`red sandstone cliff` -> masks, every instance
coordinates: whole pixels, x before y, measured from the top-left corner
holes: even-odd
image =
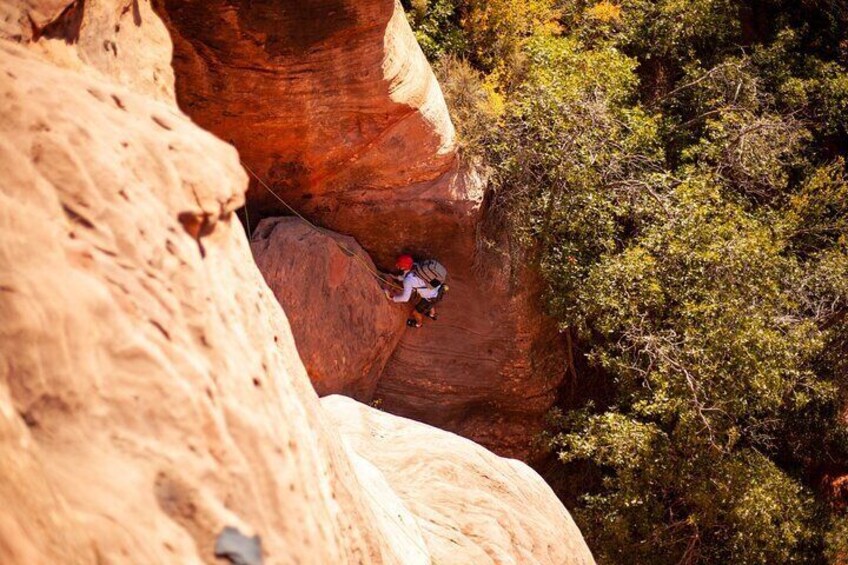
[[[171,46],[146,2],[9,2],[0,0],[0,180],[0,506],[0,560],[4,563],[214,563],[214,537],[227,525],[261,537],[266,563],[450,563],[487,562],[592,563],[592,559],[575,526],[547,486],[530,471],[439,430],[380,413],[348,400],[319,402],[307,378],[286,317],[252,261],[245,234],[233,211],[243,204],[247,180],[234,149],[191,123],[170,98],[165,61]],[[420,451],[430,457],[427,465],[412,455]],[[114,61],[92,51],[98,44]]]
[[[370,258],[352,238],[315,230],[296,217],[264,219],[257,227],[251,245],[258,266],[288,315],[301,357],[319,396],[341,393],[365,402],[371,401],[384,367],[402,335],[406,317],[401,309],[387,301],[369,270],[375,268]]]
[[[554,325],[539,313],[537,279],[527,269],[493,253],[481,251],[477,239],[483,189],[480,179],[460,166],[454,145],[454,130],[436,80],[407,23],[399,3],[394,0],[312,0],[308,2],[164,1],[157,4],[175,40],[174,63],[179,104],[196,122],[237,147],[243,159],[283,198],[320,225],[354,237],[379,265],[388,266],[400,250],[439,258],[450,270],[450,289],[438,322],[418,331],[406,331],[381,372],[375,395],[387,410],[455,431],[509,456],[527,458],[564,374],[562,348]],[[298,252],[288,256],[285,245],[259,249],[256,256],[272,289],[286,288],[288,278],[307,268],[313,278],[331,278],[337,275],[314,267],[314,258],[298,265]],[[247,197],[252,218],[288,212],[275,197],[254,181]],[[322,351],[327,340],[339,335],[335,323],[295,334],[307,357]],[[369,375],[349,374],[349,384],[330,382],[315,362],[312,377],[321,392],[345,392]],[[293,316],[311,317],[313,306],[277,292]],[[361,322],[351,318],[347,333],[370,332]],[[370,342],[370,348],[384,348],[386,340]]]

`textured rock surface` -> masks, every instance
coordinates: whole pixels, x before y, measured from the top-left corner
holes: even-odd
[[[76,0],[0,0],[0,36],[21,41],[35,41],[30,45],[54,63],[94,77],[101,75],[162,100],[174,101],[174,74],[170,63],[172,47],[168,31],[154,12],[148,0]]]
[[[317,232],[297,217],[264,219],[253,233],[251,248],[255,259],[268,284],[287,313],[301,358],[319,395],[342,393],[366,402],[372,399],[378,378],[402,334],[406,319],[401,309],[393,307],[385,298],[377,281],[364,267],[374,268],[370,258],[353,239],[328,232]],[[348,255],[337,243],[354,252],[358,257]]]
[[[439,308],[439,321],[425,324],[421,329],[407,331],[386,367],[375,394],[386,410],[459,433],[509,457],[528,459],[537,451],[536,441],[543,430],[544,416],[555,401],[557,388],[563,376],[561,344],[553,323],[538,312],[538,283],[525,271],[511,273],[505,260],[479,264],[478,270],[460,269],[450,270],[450,289]]]
[[[308,2],[217,0],[211,2],[163,0],[158,5],[175,39],[175,64],[179,104],[193,119],[222,138],[234,142],[245,162],[295,207],[323,226],[352,236],[385,268],[401,250],[442,260],[451,273],[451,291],[441,310],[443,319],[419,332],[406,331],[380,382],[378,393],[389,410],[462,433],[506,455],[529,458],[532,441],[564,375],[562,349],[552,325],[538,314],[536,279],[523,269],[515,273],[506,260],[479,253],[476,238],[481,213],[482,183],[473,173],[463,170],[455,153],[452,126],[434,77],[396,0],[312,0]],[[254,217],[283,211],[282,206],[256,182],[248,195]]]
[[[97,70],[66,70],[15,44],[0,39],[0,279],[0,507],[0,563],[212,563],[215,537],[225,525],[261,537],[267,563],[431,563],[444,547],[428,530],[438,520],[444,529],[469,529],[466,516],[434,516],[430,527],[421,521],[422,511],[407,494],[391,491],[396,483],[380,458],[340,436],[316,397],[298,357],[286,318],[252,261],[244,232],[232,211],[242,203],[246,178],[233,149],[195,126],[171,104],[153,100],[140,75],[120,84],[103,80]],[[526,551],[525,532],[509,547],[492,523],[450,556],[463,563],[474,562],[491,536],[496,561],[508,563]],[[422,469],[418,480],[412,464],[405,465],[404,480],[455,495],[464,484],[455,466]],[[579,531],[551,535],[541,522],[532,556],[551,564],[549,545],[580,547]],[[477,496],[517,504],[529,499],[501,496],[502,491],[527,492],[539,478],[523,474],[491,486],[490,498],[481,482]],[[525,508],[479,504],[499,522]],[[497,468],[498,458],[466,443],[454,445],[469,457],[486,457]],[[412,434],[409,441],[431,441],[446,435],[431,429],[429,435]],[[556,499],[531,500],[555,515]],[[372,409],[356,407],[364,419]],[[373,434],[385,434],[385,426],[375,426]]]
[[[211,563],[215,535],[227,524],[261,536],[264,549],[278,563],[404,562],[384,540],[334,433],[326,422],[297,355],[285,317],[252,262],[244,232],[231,211],[242,203],[246,178],[231,147],[196,127],[172,106],[150,100],[115,84],[96,81],[42,62],[16,46],[0,40],[0,86],[4,103],[0,110],[0,321],[0,506],[0,560],[4,563]]]
[[[470,563],[477,565],[503,563],[591,564],[595,563],[574,522],[542,479],[529,467],[519,461],[501,458],[461,437],[409,420],[373,410],[344,397],[332,396],[321,399],[321,403],[333,419],[350,449],[381,472],[413,518],[434,563],[463,565]],[[455,477],[454,481],[444,481],[443,477]],[[359,474],[362,463],[355,465]]]
[[[176,52],[174,64],[181,75],[178,91],[179,103],[199,124],[239,147],[243,158],[269,181],[280,194],[299,203],[311,198],[310,206],[320,206],[326,196],[394,188],[434,181],[454,167],[454,132],[438,85],[407,23],[401,7],[392,0],[369,1],[335,0],[263,0],[247,2],[224,0],[161,0],[160,9],[173,32]],[[278,209],[279,203],[259,189],[251,198],[262,208]]]

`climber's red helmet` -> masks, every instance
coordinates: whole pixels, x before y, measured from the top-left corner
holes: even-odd
[[[414,262],[414,260],[412,256],[408,254],[401,254],[396,260],[395,264],[396,268],[403,271],[407,271],[412,269]]]

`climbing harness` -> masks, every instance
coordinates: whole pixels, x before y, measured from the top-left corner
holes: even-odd
[[[432,290],[437,290],[436,296],[432,298],[425,298],[421,297],[421,301],[434,305],[439,302],[443,299],[445,294],[449,289],[448,285],[442,284],[436,287],[413,287],[417,290],[420,289],[429,288]]]
[[[315,224],[306,218],[291,206],[281,197],[266,183],[243,161],[241,161],[242,166],[255,178],[258,183],[262,186],[291,212],[315,231],[329,236],[339,249],[349,257],[353,257],[375,278],[384,284],[398,289],[402,288],[371,267],[361,256],[337,240],[332,232]],[[248,237],[250,237],[250,229],[248,223]],[[245,206],[245,213],[247,219],[247,206]]]

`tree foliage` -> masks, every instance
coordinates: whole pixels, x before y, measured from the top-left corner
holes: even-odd
[[[610,398],[553,414],[547,441],[564,465],[589,465],[598,479],[581,492],[575,514],[599,560],[612,563],[835,563],[847,555],[845,501],[828,498],[824,482],[836,472],[848,476],[848,226],[848,7],[834,0],[624,0],[518,1],[429,0],[411,20],[428,53],[453,80],[445,91],[459,129],[491,171],[491,213],[529,250],[547,284],[546,307],[576,339],[589,367],[615,391]]]

